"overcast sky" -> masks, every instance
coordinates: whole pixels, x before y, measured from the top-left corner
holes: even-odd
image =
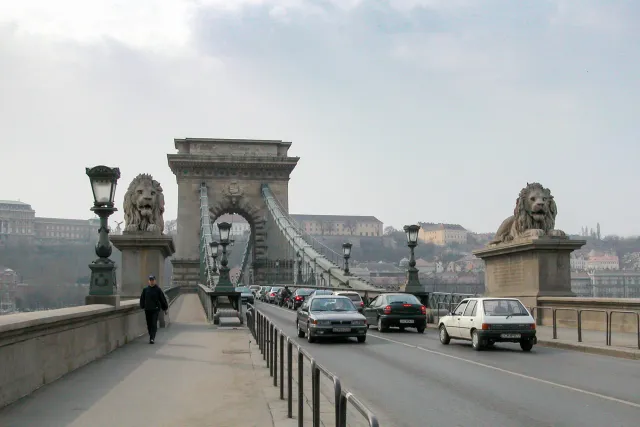
[[[140,172],[151,173],[166,189],[167,219],[176,217],[177,187],[165,155],[174,151],[173,137],[203,137],[281,139],[294,142],[289,154],[302,157],[290,180],[290,209],[294,213],[375,215],[387,225],[400,226],[418,221],[459,223],[476,232],[493,232],[512,211],[519,190],[528,182],[538,181],[552,190],[559,207],[557,227],[573,233],[600,222],[604,234],[640,234],[638,187],[640,183],[640,108],[640,2],[636,0],[388,0],[18,0],[0,0],[0,125],[1,137],[0,199],[19,199],[31,204],[39,216],[89,218],[92,198],[84,167],[102,164],[120,167],[123,174],[117,197],[120,205],[129,181]]]

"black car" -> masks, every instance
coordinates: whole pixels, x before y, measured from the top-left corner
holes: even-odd
[[[241,300],[242,304],[254,304],[254,294],[250,288],[246,287],[236,287],[235,290],[237,292],[241,292]]]
[[[373,299],[365,309],[363,313],[367,320],[367,325],[377,325],[378,330],[381,332],[387,331],[389,327],[398,327],[401,329],[408,327],[417,329],[418,333],[423,333],[426,328],[427,319],[426,312],[426,308],[413,294],[399,293],[382,294]]]
[[[288,307],[294,310],[296,310],[299,308],[309,295],[313,293],[314,289],[304,288],[298,288],[293,294],[289,300]]]
[[[361,344],[366,341],[367,326],[364,316],[358,312],[350,299],[346,297],[333,295],[322,295],[309,298],[305,301],[297,312],[296,323],[299,338],[307,337],[310,344],[320,338],[355,337]]]

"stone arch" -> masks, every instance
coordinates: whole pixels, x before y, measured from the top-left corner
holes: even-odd
[[[231,203],[219,202],[209,209],[212,225],[222,214],[236,214],[242,216],[249,224],[251,231],[252,251],[251,256],[254,273],[254,280],[256,284],[262,284],[265,275],[261,267],[267,263],[266,220],[262,213],[262,210],[253,205],[248,200],[243,200],[239,203]]]

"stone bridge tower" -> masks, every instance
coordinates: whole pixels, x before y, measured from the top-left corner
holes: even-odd
[[[176,177],[178,188],[178,205],[176,253],[172,262],[174,270],[174,284],[193,286],[199,282],[200,206],[200,187],[203,182],[208,187],[209,208],[212,224],[221,214],[232,213],[241,215],[250,224],[252,244],[251,262],[255,284],[265,284],[266,271],[274,260],[283,259],[287,256],[286,243],[269,214],[261,193],[261,185],[267,183],[284,208],[288,213],[288,180],[299,159],[287,155],[292,142],[274,140],[219,139],[207,138],[174,139],[177,154],[167,154],[169,166]]]

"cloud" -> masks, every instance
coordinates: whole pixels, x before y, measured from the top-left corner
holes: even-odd
[[[11,158],[12,167],[0,170],[0,180],[12,183],[1,197],[31,201],[39,215],[85,217],[91,197],[83,167],[101,163],[122,167],[122,187],[139,172],[151,172],[167,191],[168,217],[176,216],[176,180],[166,166],[166,152],[173,152],[173,137],[243,137],[293,140],[292,154],[302,158],[290,182],[290,207],[297,212],[374,215],[395,226],[418,220],[457,222],[475,230],[490,231],[511,211],[513,197],[525,182],[537,180],[553,189],[561,209],[560,226],[575,230],[586,223],[615,224],[621,234],[637,230],[636,220],[628,214],[638,208],[620,183],[639,179],[632,159],[639,154],[634,104],[639,94],[637,35],[629,30],[639,19],[633,3],[588,1],[583,9],[565,1],[534,2],[442,0],[367,1],[363,0],[178,0],[129,2],[62,0],[55,2],[26,0],[0,3],[0,126],[3,130],[3,155]],[[603,207],[627,203],[627,209],[582,211],[583,200],[596,192]]]

